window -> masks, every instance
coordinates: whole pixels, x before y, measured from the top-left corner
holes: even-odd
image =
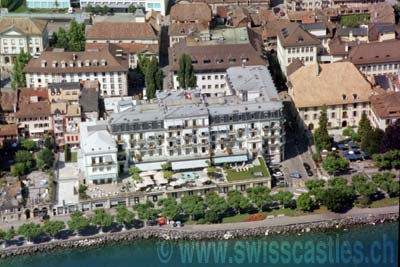
[[[337,113],[332,112],[331,114],[331,118],[335,118],[336,114]]]

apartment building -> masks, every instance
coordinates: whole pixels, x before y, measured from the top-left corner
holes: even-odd
[[[138,54],[149,57],[154,56],[158,58],[159,50],[159,34],[150,23],[142,22],[100,22],[95,24],[92,26],[86,28],[86,50],[91,50],[97,48],[102,48],[105,44],[110,43],[114,44],[117,50],[122,54],[127,55],[129,63],[128,62],[130,68],[137,68]]]
[[[400,92],[386,92],[381,94],[375,95],[370,98],[371,104],[371,122],[373,126],[381,129],[385,130],[387,126],[393,124],[400,119]]]
[[[118,144],[118,152],[119,172],[126,172],[130,166],[136,166],[143,170],[161,169],[162,164],[169,162],[174,170],[200,168],[208,167],[208,161],[217,164],[243,162],[263,156],[270,162],[279,163],[283,158],[284,131],[283,126],[283,106],[279,98],[268,69],[264,66],[236,67],[228,69],[228,82],[231,95],[217,98],[209,98],[201,94],[200,90],[160,92],[155,103],[139,104],[127,111],[112,114],[109,122],[110,126],[110,132]]]
[[[317,128],[321,110],[326,107],[327,111],[328,123],[329,128],[357,126],[363,113],[369,114],[369,98],[373,93],[370,84],[351,62],[337,62],[328,64],[316,64],[304,66],[297,70],[288,77],[289,92],[299,117],[299,124],[310,130]]]
[[[40,57],[31,59],[24,69],[27,86],[33,88],[43,88],[47,87],[49,83],[58,83],[90,81],[98,81],[100,88],[100,95],[104,97],[123,96],[127,95],[128,81],[127,83],[128,61],[127,57],[118,51],[113,44],[104,44],[105,46],[99,49],[87,50],[83,52],[66,52],[61,49],[55,49],[52,51],[43,52]]]
[[[93,7],[97,5],[102,6],[107,6],[116,12],[128,12],[129,6],[133,5],[137,7],[143,7],[147,11],[153,10],[160,12],[165,17],[168,5],[168,0],[111,0],[80,0],[80,7],[85,8],[89,5]]]
[[[28,18],[4,17],[0,17],[0,67],[6,67],[10,68],[14,63],[18,54],[22,51],[27,52],[32,56],[39,54],[48,47],[49,43],[48,38],[47,21]]]
[[[51,109],[47,89],[24,89],[19,91],[19,96],[18,109],[15,115],[18,123],[18,128],[21,135],[26,138],[30,138],[36,141],[44,139],[47,135],[52,134],[53,128],[53,124],[51,115]]]
[[[306,31],[297,23],[291,23],[285,27],[281,28],[278,35],[277,44],[277,52],[278,60],[282,71],[286,76],[287,72],[286,68],[296,59],[300,60],[304,65],[316,64],[317,60],[317,51],[321,43],[319,39]]]
[[[79,146],[79,133],[81,118],[81,108],[79,102],[81,87],[81,83],[48,83],[48,90],[49,100],[51,103],[51,108],[53,116],[54,136],[57,145],[61,147],[67,144],[71,146]]]
[[[309,10],[322,9],[323,7],[327,7],[327,0],[284,0],[285,4],[288,10],[288,11],[292,11]]]
[[[261,58],[261,52],[256,50],[250,41],[247,27],[240,28],[215,30],[194,36],[189,37],[176,44],[170,49],[169,54],[171,69],[173,73],[173,87],[178,90],[179,84],[177,79],[178,75],[180,57],[184,54],[192,56],[192,63],[195,75],[197,79],[197,86],[203,94],[210,96],[221,96],[229,93],[227,87],[225,78],[227,68],[244,65],[248,66],[259,65],[266,65],[265,61]]]
[[[219,7],[236,6],[260,6],[268,8],[270,5],[271,1],[269,0],[192,0],[192,2],[197,3],[205,3],[209,5],[212,8],[213,14],[217,15],[217,11]]]
[[[26,0],[26,4],[29,9],[66,9],[70,7],[70,0]]]
[[[169,26],[168,33],[170,41],[170,47],[177,43],[181,40],[194,33],[199,33],[208,30],[212,21],[212,12],[210,6],[204,3],[185,3],[177,3],[171,7],[170,16],[170,20],[171,22]]]
[[[356,46],[350,51],[349,55],[349,59],[363,74],[368,75],[393,74],[397,74],[400,69],[400,40],[392,40],[388,41],[380,42],[375,42],[363,44]]]
[[[85,178],[85,182],[99,184],[116,182],[118,177],[117,144],[107,129],[107,121],[88,121],[81,124],[80,138],[81,142],[81,146],[78,155],[78,165],[80,170]]]

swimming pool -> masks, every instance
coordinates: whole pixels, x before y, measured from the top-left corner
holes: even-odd
[[[180,177],[183,179],[194,179],[199,178],[199,175],[197,173],[191,172],[183,172],[185,173],[180,173]]]

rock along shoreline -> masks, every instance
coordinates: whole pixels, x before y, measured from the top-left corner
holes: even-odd
[[[366,225],[375,225],[399,221],[399,213],[393,213],[389,214],[382,214],[359,218],[355,218],[349,217],[345,218],[305,223],[277,226],[243,227],[233,230],[201,230],[180,228],[154,227],[149,227],[138,229],[132,229],[127,231],[101,234],[87,237],[77,237],[66,240],[58,240],[40,244],[36,244],[0,249],[0,258],[6,258],[24,255],[31,255],[39,253],[47,253],[60,250],[79,248],[98,247],[115,243],[133,241],[146,239],[165,240],[185,240],[189,241],[210,240],[222,240],[238,238],[246,238],[279,235],[284,235],[318,231],[322,232],[334,229],[344,229]]]

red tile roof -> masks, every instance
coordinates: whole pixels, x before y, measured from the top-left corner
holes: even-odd
[[[100,22],[93,25],[86,30],[86,39],[89,40],[156,40],[158,39],[157,35],[150,23],[143,23],[127,22],[123,23],[107,22]]]
[[[1,137],[10,136],[17,136],[18,134],[18,128],[17,124],[6,124],[4,125],[0,125],[0,135]]]

